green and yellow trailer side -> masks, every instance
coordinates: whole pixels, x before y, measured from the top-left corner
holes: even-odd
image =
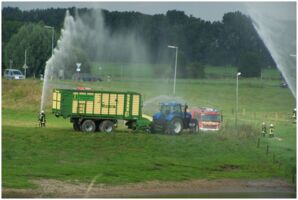
[[[126,120],[126,126],[130,129],[150,129],[151,120],[150,117],[142,114],[142,98],[141,94],[134,92],[125,92],[105,91],[83,90],[61,89],[53,89],[52,108],[52,113],[58,117],[69,118],[73,124],[73,128],[77,131],[92,132],[97,131],[108,132],[112,132],[117,125],[118,120]]]

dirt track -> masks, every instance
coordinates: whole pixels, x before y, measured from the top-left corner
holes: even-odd
[[[112,197],[116,198],[119,197],[202,197],[206,198],[211,197],[215,198],[226,197],[272,197],[282,197],[286,198],[291,197],[296,197],[296,187],[282,180],[278,179],[248,180],[241,180],[224,179],[220,180],[200,180],[177,182],[162,182],[154,181],[136,184],[129,184],[122,186],[112,186],[98,185],[94,186],[92,182],[89,184],[77,183],[79,184],[68,183],[55,180],[34,180],[33,182],[39,185],[39,189],[2,189],[2,197],[7,198],[25,198],[29,197],[33,198],[37,197],[41,198],[42,197],[79,198]]]

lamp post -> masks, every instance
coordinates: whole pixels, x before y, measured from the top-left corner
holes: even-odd
[[[238,131],[238,80],[240,75],[241,77],[241,72],[238,72],[236,75],[236,107],[235,120],[235,124]]]
[[[48,29],[52,29],[52,55],[53,55],[54,41],[54,27],[50,26],[43,26]]]
[[[178,51],[178,47],[170,45],[168,45],[168,48],[171,48],[176,49],[175,63],[174,78],[173,93],[173,95],[175,95],[176,85],[176,79],[177,67],[177,63]]]

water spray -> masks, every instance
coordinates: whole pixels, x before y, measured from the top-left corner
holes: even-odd
[[[276,2],[274,3],[250,3],[252,2],[246,4],[248,13],[252,19],[254,27],[262,40],[269,51],[277,67],[281,73],[288,85],[294,97],[296,97],[296,10],[296,6],[295,2],[281,3]]]
[[[80,15],[77,13],[73,17],[67,10],[65,17],[63,27],[61,31],[61,35],[57,42],[56,46],[54,47],[52,55],[46,63],[45,69],[43,75],[43,87],[41,101],[40,111],[45,110],[47,100],[50,94],[51,84],[55,84],[56,88],[59,83],[54,81],[59,78],[59,71],[62,70],[65,72],[65,79],[71,79],[76,70],[74,63],[81,63],[80,69],[80,73],[86,71],[84,60],[81,55],[84,55],[88,59],[98,62],[124,59],[124,62],[128,63],[137,62],[143,62],[147,63],[150,57],[146,46],[143,41],[137,37],[135,31],[127,32],[117,32],[117,34],[111,34],[110,30],[106,27],[102,11],[98,9],[94,9],[91,13],[84,15]],[[68,87],[64,84],[60,84],[58,88],[63,88]],[[134,71],[130,71],[130,74],[134,75]]]

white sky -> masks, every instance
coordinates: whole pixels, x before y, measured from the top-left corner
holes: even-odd
[[[178,10],[183,11],[188,15],[192,15],[199,18],[212,21],[217,20],[221,20],[224,13],[238,11],[247,14],[247,6],[262,7],[268,12],[275,15],[288,18],[287,16],[293,17],[296,19],[296,1],[288,2],[246,2],[242,1],[238,2],[213,2],[207,1],[203,2],[193,1],[188,2],[184,1],[174,1],[172,2],[168,1],[160,2],[154,1],[148,2],[140,1],[124,2],[126,1],[114,2],[110,1],[100,2],[83,2],[77,1],[73,2],[69,1],[65,2],[57,2],[49,1],[51,2],[41,1],[24,1],[20,2],[14,1],[2,1],[2,8],[9,6],[14,7],[18,7],[23,10],[38,9],[36,8],[43,9],[54,7],[52,8],[61,8],[76,7],[80,8],[84,7],[91,8],[101,8],[106,9],[110,11],[137,11],[146,14],[165,14],[168,10],[172,10],[174,9]]]

